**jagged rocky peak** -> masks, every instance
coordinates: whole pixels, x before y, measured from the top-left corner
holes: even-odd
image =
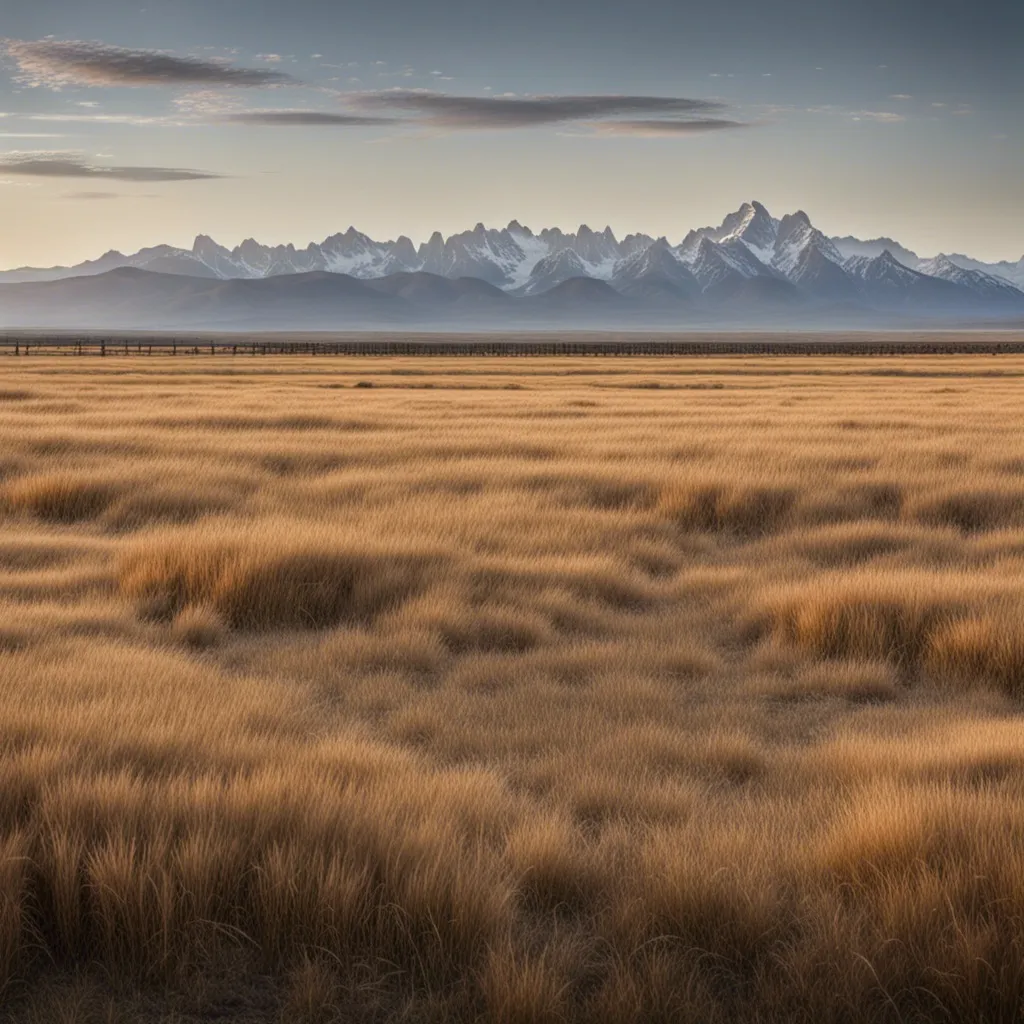
[[[225,248],[208,235],[198,234],[190,249],[159,245],[125,256],[116,251],[76,267],[41,269],[25,268],[0,275],[0,282],[54,280],[126,266],[169,273],[230,279],[327,271],[369,280],[401,271],[425,271],[451,278],[465,277],[483,280],[516,295],[536,276],[562,277],[566,273],[611,281],[633,272],[649,280],[653,267],[664,276],[675,272],[672,260],[693,270],[704,283],[759,277],[784,278],[810,291],[826,278],[839,288],[844,275],[833,270],[831,263],[859,281],[863,293],[875,286],[893,291],[933,287],[939,280],[991,296],[1002,290],[1016,302],[1024,279],[1024,262],[989,264],[961,255],[939,256],[926,262],[891,239],[827,238],[802,209],[776,220],[764,204],[753,199],[727,215],[719,225],[691,230],[677,247],[641,232],[618,238],[610,226],[597,230],[584,223],[572,234],[555,227],[535,232],[514,219],[504,228],[488,229],[482,221],[469,230],[446,237],[437,231],[419,245],[403,235],[393,241],[378,241],[352,227],[303,248],[290,244],[266,246],[250,238],[234,249]]]
[[[210,236],[204,234],[200,234],[195,237],[192,248],[192,252],[196,254],[213,253],[228,255],[229,251],[218,243]]]
[[[779,224],[761,203],[755,201],[744,204],[734,213],[727,216],[719,229],[718,240],[739,239],[759,253],[767,253],[775,246]]]
[[[254,239],[250,237],[245,239],[238,247],[236,251],[239,256],[248,261],[251,257],[259,260],[264,256],[266,251],[264,247]]]
[[[615,240],[613,234],[610,239],[607,231],[599,233],[594,231],[587,225],[581,224],[575,235],[575,243],[573,247],[580,259],[589,264],[600,264],[615,260],[620,256],[618,244]]]
[[[776,240],[770,261],[774,267],[789,276],[795,273],[806,250],[810,249],[838,265],[842,264],[842,256],[832,241],[812,225],[809,216],[802,210],[785,215],[779,223]]]
[[[405,262],[410,263],[416,259],[416,249],[411,239],[405,235],[400,235],[393,245],[395,256]]]
[[[662,236],[643,248],[638,249],[621,260],[616,267],[613,280],[640,280],[655,277],[677,284],[684,282],[693,283],[694,279],[690,270],[679,258],[676,252],[666,238]]]
[[[341,236],[344,243],[348,246],[357,246],[365,248],[375,244],[371,238],[351,225]]]
[[[927,276],[922,275],[899,262],[890,250],[886,249],[877,256],[855,256],[845,261],[844,266],[846,270],[866,281],[876,283],[896,284]]]
[[[434,231],[427,242],[421,244],[419,251],[420,258],[425,259],[443,252],[445,245],[445,239],[439,231]]]
[[[568,245],[571,239],[560,228],[544,228],[537,237],[548,246],[551,251],[563,248]]]
[[[642,233],[633,233],[625,236],[619,244],[619,249],[622,256],[628,256],[638,251],[645,249],[651,245],[653,240],[650,236]]]
[[[690,230],[676,249],[682,259],[689,261],[695,258],[699,250],[702,240],[709,236],[702,230]]]
[[[946,254],[940,252],[937,256],[923,264],[919,269],[931,274],[938,275],[944,273],[952,274],[962,270],[958,265],[954,263]]]
[[[777,241],[782,242],[789,238],[792,234],[809,231],[812,227],[809,216],[801,209],[793,213],[784,215],[780,221],[777,232]]]

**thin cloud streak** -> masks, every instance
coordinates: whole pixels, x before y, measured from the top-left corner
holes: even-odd
[[[906,122],[906,116],[895,112],[887,111],[859,110],[852,112],[851,117],[855,120],[863,120],[886,124],[891,124]]]
[[[674,137],[748,127],[746,123],[725,119],[697,119],[682,121],[652,119],[592,122],[587,125],[602,135],[628,136],[653,138],[660,137]]]
[[[238,67],[222,61],[175,56],[161,51],[122,48],[101,43],[77,40],[64,41],[52,40],[29,41],[8,39],[1,42],[8,55],[17,65],[22,81],[33,86],[55,89],[70,85],[107,87],[182,86],[210,85],[215,86],[263,87],[296,83],[293,77],[279,71]]]
[[[431,127],[464,130],[515,129],[539,127],[631,115],[660,115],[667,118],[674,115],[681,123],[687,123],[701,115],[723,110],[725,106],[717,102],[684,98],[623,95],[593,95],[514,97],[509,96],[487,97],[454,96],[425,90],[396,90],[348,94],[344,98],[348,105],[359,110],[403,111],[415,115],[417,123]]]
[[[102,166],[91,163],[79,154],[54,152],[23,152],[0,156],[0,175],[10,175],[33,178],[113,180],[131,182],[175,182],[219,179],[224,176],[208,172],[183,168],[172,168],[152,166]]]
[[[99,114],[90,113],[84,114],[59,114],[31,114],[21,115],[22,119],[32,122],[81,124],[90,125],[123,125],[147,127],[152,126],[161,126],[180,127],[188,123],[181,120],[162,116]]]
[[[395,118],[349,114],[339,114],[307,110],[295,110],[279,111],[246,111],[224,115],[218,120],[222,123],[254,126],[303,127],[370,127],[402,124],[404,120]]]

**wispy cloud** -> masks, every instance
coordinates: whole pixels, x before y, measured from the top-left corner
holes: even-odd
[[[412,115],[420,125],[453,130],[477,130],[529,128],[625,117],[655,118],[687,125],[702,120],[702,116],[725,109],[721,103],[687,98],[626,95],[584,95],[524,97],[516,96],[456,96],[425,90],[395,89],[351,94],[343,98],[353,108],[364,111],[394,111]]]
[[[890,111],[857,110],[851,113],[852,119],[856,121],[868,121],[891,124],[904,122],[906,119],[905,115]]]
[[[0,175],[33,178],[68,179],[86,179],[133,182],[175,182],[218,179],[223,176],[214,173],[192,169],[151,166],[105,166],[95,164],[81,154],[67,152],[24,151],[0,155]]]
[[[126,114],[75,113],[56,113],[52,114],[32,114],[22,115],[23,119],[32,122],[82,124],[102,124],[148,126],[180,126],[185,123],[182,119],[157,116]]]
[[[61,198],[74,200],[87,201],[99,201],[114,200],[122,198],[121,193],[94,191],[80,191],[76,192],[64,193]]]
[[[384,117],[350,114],[341,114],[309,110],[252,110],[222,115],[219,119],[222,123],[256,126],[300,127],[332,127],[339,128],[385,126],[404,123],[399,119]]]
[[[262,87],[294,83],[292,76],[276,70],[239,67],[225,61],[176,56],[162,51],[123,48],[96,42],[74,40],[64,41],[47,39],[36,41],[7,39],[1,42],[8,56],[17,66],[21,80],[29,85],[57,89],[66,86],[211,86]]]
[[[749,125],[734,120],[705,118],[688,120],[639,119],[629,120],[615,120],[587,123],[587,126],[601,134],[621,136],[622,135],[653,138],[660,137],[674,137],[746,127]]]

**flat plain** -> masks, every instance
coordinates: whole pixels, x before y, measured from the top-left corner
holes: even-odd
[[[0,1014],[20,1022],[527,1022],[1018,1021],[1024,989],[1024,357],[356,358],[3,356],[0,381]]]

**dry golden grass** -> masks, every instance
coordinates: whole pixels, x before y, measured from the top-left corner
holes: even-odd
[[[0,451],[0,1003],[11,1022],[435,1022],[1018,1021],[1024,995],[1024,358],[450,360],[38,358],[4,361]]]

